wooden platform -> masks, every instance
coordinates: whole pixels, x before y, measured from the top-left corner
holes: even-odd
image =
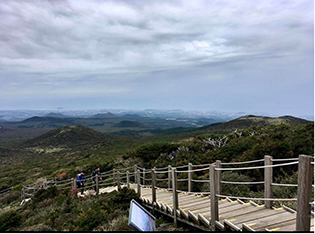
[[[225,199],[219,201],[219,220],[216,224],[216,229],[223,231],[242,231],[265,232],[269,231],[284,232],[294,232],[296,227],[296,212],[285,207],[269,209],[264,206],[265,205],[259,206],[254,202],[244,203],[238,200],[234,201]],[[190,195],[183,193],[178,193],[179,204],[179,208],[177,211],[178,220],[188,223],[203,230],[210,228],[210,200],[209,196],[202,196]],[[156,204],[154,205],[155,209],[170,216],[173,216],[173,199],[172,192],[165,190],[156,190]],[[140,198],[146,206],[152,207],[152,190],[148,188],[141,188],[141,196]],[[312,214],[311,223],[311,231],[314,232],[314,217]]]

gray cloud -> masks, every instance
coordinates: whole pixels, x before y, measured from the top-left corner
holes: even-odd
[[[35,97],[43,95],[86,96],[94,95],[90,90],[95,89],[95,95],[106,94],[131,95],[131,89],[135,92],[146,93],[146,89],[159,82],[164,82],[156,92],[164,93],[162,86],[172,87],[173,82],[182,82],[174,78],[177,71],[184,70],[192,75],[186,80],[204,82],[202,68],[212,73],[206,79],[221,79],[231,83],[231,79],[239,80],[242,71],[261,66],[270,67],[271,71],[277,67],[292,66],[308,60],[313,60],[313,8],[313,1],[307,0],[273,1],[269,0],[257,1],[242,0],[238,1],[207,1],[203,0],[189,1],[85,1],[81,0],[65,1],[20,1],[0,1],[0,97],[5,98],[16,95]],[[166,78],[158,78],[151,83],[149,81],[162,71]],[[301,77],[309,83],[311,74]],[[238,74],[220,70],[231,69]],[[17,84],[21,84],[21,90],[14,89]],[[284,77],[282,82],[295,79]],[[188,69],[192,69],[195,73],[191,74]],[[187,90],[191,83],[187,82]]]

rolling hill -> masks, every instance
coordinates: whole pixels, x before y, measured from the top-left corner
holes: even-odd
[[[109,112],[105,113],[99,113],[91,117],[92,118],[101,119],[116,118],[117,118],[117,116]]]
[[[137,121],[124,120],[120,122],[113,127],[120,128],[149,128],[149,126],[147,125]]]
[[[102,133],[96,131],[86,127],[78,125],[62,127],[52,130],[40,136],[27,141],[20,146],[25,148],[34,149],[38,151],[44,150],[48,150],[52,152],[64,150],[80,150],[88,148],[94,148],[103,147],[111,144],[115,137]]]
[[[211,124],[200,128],[201,130],[214,131],[212,132],[223,133],[232,131],[235,129],[241,129],[248,128],[252,126],[266,126],[284,124],[292,125],[301,124],[306,124],[312,122],[303,119],[297,118],[290,116],[284,116],[275,118],[262,116],[247,115],[227,122],[217,123]]]

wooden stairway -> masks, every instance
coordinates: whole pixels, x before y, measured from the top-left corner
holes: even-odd
[[[216,229],[223,231],[241,231],[264,232],[270,231],[283,232],[291,232],[295,231],[296,223],[296,212],[293,210],[284,206],[280,208],[269,209],[262,205],[258,205],[254,202],[244,203],[242,201],[238,200],[233,201],[229,199],[219,200],[219,221],[216,222]],[[178,220],[187,222],[203,230],[206,230],[210,228],[210,201],[209,196],[202,196],[190,195],[183,193],[178,193],[179,204],[179,208],[177,211]],[[156,192],[157,201],[154,207],[159,211],[170,216],[173,216],[173,199],[172,192],[158,189]],[[141,188],[141,199],[144,205],[152,208],[152,190],[148,188]],[[314,231],[314,213],[312,213],[311,224],[311,231]]]

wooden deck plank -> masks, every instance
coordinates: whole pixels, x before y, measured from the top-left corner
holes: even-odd
[[[255,212],[251,212],[250,215],[247,213],[235,216],[232,217],[229,221],[236,225],[240,227],[242,226],[242,223],[246,223],[250,222],[252,223],[259,218],[269,217],[275,213],[276,211],[277,210],[268,209],[264,209],[266,210],[262,210]],[[286,212],[288,211],[281,211],[278,213]]]
[[[246,214],[250,215],[250,214],[255,212],[259,212],[267,208],[263,207],[256,207],[248,205],[249,206],[245,206],[241,208],[243,209],[229,210],[226,209],[224,210],[223,211],[219,209],[219,215],[221,216],[220,221],[226,219],[231,219],[235,216],[241,215],[245,213]]]
[[[281,217],[279,216],[275,217],[275,215],[267,217],[267,218],[258,219],[254,221],[256,223],[252,225],[249,226],[257,231],[264,231],[267,229],[265,228],[270,228],[271,226],[275,226],[280,225],[283,223],[285,223],[296,220],[296,216],[292,216],[290,217],[285,214]],[[252,223],[250,223],[248,221],[247,225]],[[293,228],[292,232],[294,230]]]
[[[268,209],[263,206],[256,207],[249,203],[242,204],[237,201],[219,200],[219,219],[222,224],[225,219],[227,220],[236,227],[241,228],[246,226],[253,230],[265,232],[266,228],[272,231],[295,231],[295,219],[296,214],[293,214],[283,209],[276,210]],[[179,206],[186,215],[190,214],[191,218],[194,214],[194,216],[202,215],[205,220],[210,220],[210,201],[209,197],[204,197],[180,193],[178,194],[179,202]],[[173,197],[171,192],[160,190],[156,190],[157,197],[157,201],[165,206],[173,207]],[[152,189],[143,189],[142,195],[152,201]],[[312,230],[314,230],[314,225],[311,226]]]
[[[244,222],[246,224],[256,231],[263,231],[269,226],[275,225],[284,222],[291,220],[295,220],[296,218],[296,214],[294,214],[287,212],[282,212],[284,213],[277,214],[273,214],[266,217],[260,218],[255,219],[255,220]]]
[[[236,210],[238,211],[226,213],[226,215],[221,215],[221,220],[226,219],[230,221],[233,220],[233,222],[243,222],[248,221],[254,219],[258,217],[263,217],[273,214],[274,210],[268,209],[264,207],[253,207],[256,209],[245,209],[247,208]]]
[[[289,220],[291,221],[282,222],[281,224],[277,224],[268,226],[268,231],[283,232],[291,231],[295,231],[296,225],[296,220]]]

